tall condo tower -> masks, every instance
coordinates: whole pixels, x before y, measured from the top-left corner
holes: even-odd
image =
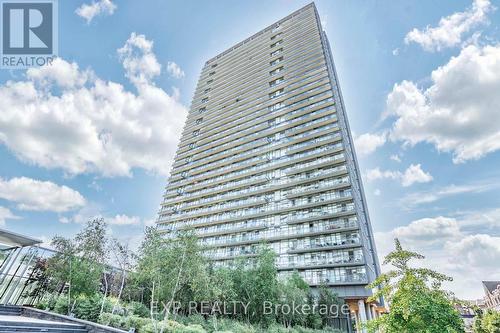
[[[194,229],[202,245],[206,247],[205,253],[215,266],[230,265],[239,257],[254,258],[259,245],[264,241],[272,247],[278,255],[276,264],[281,275],[291,274],[295,269],[313,288],[325,283],[347,301],[360,320],[366,320],[377,314],[375,305],[365,302],[371,291],[365,287],[378,276],[380,271],[371,226],[350,130],[327,37],[323,31],[315,5],[311,3],[206,62],[201,73],[179,145],[159,215],[158,228],[168,237],[173,237],[176,231],[187,228]]]

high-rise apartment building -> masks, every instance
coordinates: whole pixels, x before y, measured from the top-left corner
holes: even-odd
[[[361,320],[375,316],[374,306],[365,302],[371,291],[365,288],[380,272],[374,241],[351,135],[327,38],[322,29],[316,7],[310,4],[209,60],[203,67],[171,172],[158,221],[159,227],[169,238],[179,229],[193,228],[206,249],[206,256],[216,265],[229,265],[238,257],[254,258],[258,244],[265,240],[278,254],[276,265],[281,275],[291,274],[295,269],[312,286],[327,284],[348,301]]]

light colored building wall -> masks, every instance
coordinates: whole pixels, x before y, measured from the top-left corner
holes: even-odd
[[[379,273],[377,257],[351,136],[327,39],[321,27],[315,4],[310,4],[206,62],[202,70],[179,145],[158,218],[158,228],[168,237],[174,237],[177,230],[193,228],[207,256],[215,266],[230,266],[236,258],[245,257],[251,262],[260,243],[265,240],[278,254],[277,265],[280,275],[285,276],[297,270],[311,286],[328,284],[342,297],[363,300],[372,293],[365,288]],[[372,306],[367,304],[367,314],[363,318],[371,318]]]

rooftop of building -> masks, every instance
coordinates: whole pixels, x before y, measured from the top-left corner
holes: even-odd
[[[483,287],[485,291],[485,293],[493,293],[500,285],[500,281],[482,281]]]
[[[35,245],[43,242],[32,237],[23,235],[13,232],[2,229],[0,229],[0,250],[3,250],[16,247],[22,247]]]
[[[205,62],[205,66],[222,57],[234,50],[247,43],[251,41],[257,37],[279,25],[297,15],[313,7],[316,12],[317,10],[314,2],[312,2],[297,10],[276,22],[263,29],[251,36],[231,47],[212,58]]]

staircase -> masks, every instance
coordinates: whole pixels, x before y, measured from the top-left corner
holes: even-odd
[[[0,305],[0,332],[2,333],[6,332],[33,333],[41,332],[48,333],[88,333],[88,331],[84,325],[73,324],[61,322],[42,320],[21,316],[22,310],[20,307],[8,305]]]
[[[22,311],[20,307],[11,305],[0,305],[0,315],[11,316],[20,316]]]

